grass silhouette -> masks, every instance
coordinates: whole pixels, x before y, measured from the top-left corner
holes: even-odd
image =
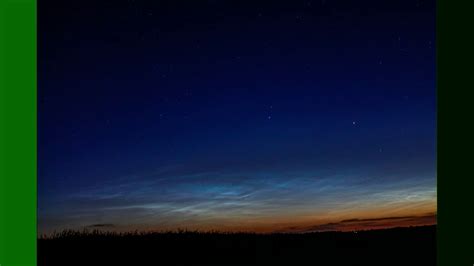
[[[40,236],[38,240],[38,265],[263,265],[436,265],[436,226],[422,226],[416,227],[398,228],[352,232],[285,233],[264,234],[237,232],[205,232],[182,230],[163,232],[130,232],[120,233],[103,231],[95,229],[79,231],[67,230],[46,236]]]

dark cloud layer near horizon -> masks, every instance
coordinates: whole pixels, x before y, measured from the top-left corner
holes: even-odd
[[[276,232],[299,233],[334,231],[359,231],[366,230],[383,229],[397,227],[422,226],[429,225],[433,225],[437,224],[437,214],[429,214],[422,216],[413,216],[391,217],[370,218],[360,219],[356,218],[323,224],[311,226],[300,226],[281,229]]]

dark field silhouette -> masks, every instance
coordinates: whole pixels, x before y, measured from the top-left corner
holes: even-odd
[[[38,265],[50,266],[57,265],[202,265],[377,265],[436,265],[436,226],[421,226],[419,227],[399,228],[353,232],[329,232],[290,234],[206,233],[184,231],[164,233],[131,233],[121,234],[96,231],[87,232],[67,231],[38,240]]]

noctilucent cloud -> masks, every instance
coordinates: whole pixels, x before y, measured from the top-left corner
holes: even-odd
[[[435,51],[435,1],[149,1],[105,1],[45,2],[38,2],[38,207],[39,233],[46,233],[67,228],[101,228],[109,230],[170,230],[179,229],[270,232],[284,230],[347,230],[433,223],[436,217],[436,144]]]

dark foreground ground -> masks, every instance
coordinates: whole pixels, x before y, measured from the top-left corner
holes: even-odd
[[[399,265],[436,265],[436,226],[426,226],[424,227],[400,228],[358,232],[335,232],[292,234],[238,234],[192,233],[188,232],[176,233],[114,235],[66,232],[51,239],[39,239],[38,244],[38,265],[85,265],[129,265],[133,266],[150,265],[365,265]]]

